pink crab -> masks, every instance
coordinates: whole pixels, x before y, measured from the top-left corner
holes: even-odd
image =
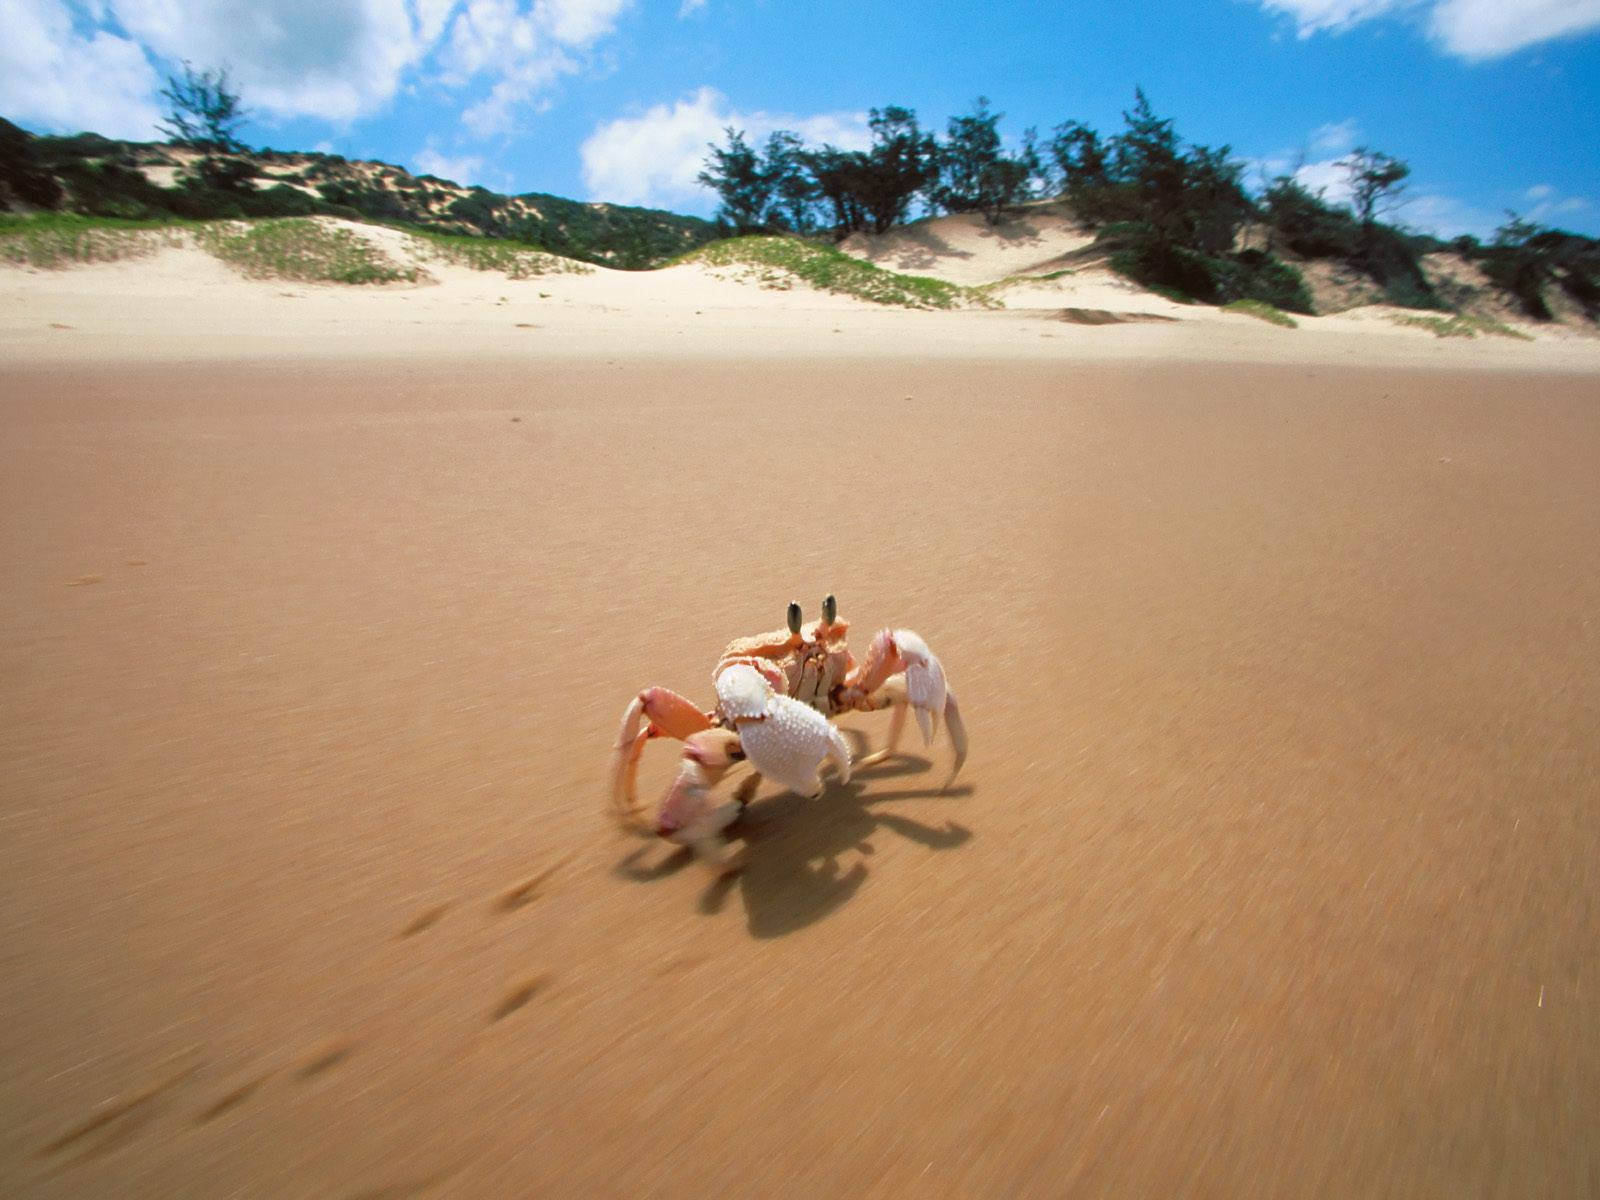
[[[956,754],[945,788],[954,780],[966,757],[967,738],[955,696],[947,684],[944,669],[919,635],[906,629],[884,629],[873,638],[864,661],[858,664],[844,643],[849,623],[839,618],[834,596],[824,599],[821,619],[804,625],[799,603],[788,605],[787,629],[730,642],[713,673],[718,705],[706,712],[672,690],[655,686],[641,691],[625,709],[617,744],[610,799],[623,826],[692,847],[704,863],[722,873],[742,867],[742,857],[731,852],[722,834],[749,802],[764,775],[813,800],[825,790],[820,768],[831,759],[843,783],[851,778],[851,751],[831,719],[842,712],[892,710],[886,747],[860,760],[860,767],[880,762],[896,752],[908,711],[914,711],[926,745],[944,723]],[[666,794],[653,823],[646,820],[636,798],[637,769],[646,742],[664,735],[685,741],[679,775]],[[712,793],[741,760],[754,768],[727,800],[719,802]]]

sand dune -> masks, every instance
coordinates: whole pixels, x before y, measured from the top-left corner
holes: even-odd
[[[965,214],[920,221],[879,236],[855,234],[841,243],[841,250],[900,273],[921,274],[968,286],[995,283],[1011,277],[1045,273],[1063,267],[1064,261],[1093,244],[1095,234],[1082,228],[1056,205],[1034,206],[994,227],[978,214]]]
[[[51,271],[0,268],[0,351],[13,361],[185,361],[285,355],[323,357],[474,355],[513,359],[554,354],[651,359],[660,355],[815,357],[819,355],[948,357],[999,356],[1012,359],[1314,362],[1591,371],[1600,363],[1600,340],[1565,327],[1518,326],[1531,342],[1502,338],[1446,339],[1396,322],[1399,311],[1375,306],[1327,317],[1298,318],[1300,328],[1286,331],[1245,315],[1170,301],[1096,267],[1020,276],[992,293],[999,309],[946,312],[907,311],[818,290],[798,280],[763,287],[738,270],[687,264],[644,273],[593,268],[518,279],[418,256],[410,238],[397,231],[321,219],[370,241],[399,262],[418,262],[427,274],[419,284],[356,287],[245,279],[192,245],[167,246],[146,258]],[[951,248],[926,273],[952,279],[1009,279],[1025,261],[1046,262],[1079,235],[1040,216],[1036,240],[991,237],[977,217],[930,223]],[[1172,320],[1085,329],[1068,309],[1154,315]],[[879,248],[893,260],[893,238]]]

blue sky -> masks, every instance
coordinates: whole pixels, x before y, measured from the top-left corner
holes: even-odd
[[[31,129],[152,137],[162,77],[182,57],[200,66],[227,65],[256,116],[244,133],[251,144],[376,158],[505,191],[535,191],[709,213],[713,199],[693,182],[707,142],[729,123],[758,135],[779,126],[842,145],[862,144],[869,107],[903,103],[937,129],[982,93],[1003,113],[1008,135],[1073,119],[1113,130],[1138,84],[1191,141],[1228,145],[1257,172],[1301,167],[1304,179],[1339,199],[1338,157],[1361,142],[1408,160],[1414,173],[1401,222],[1442,234],[1491,232],[1508,208],[1555,226],[1600,235],[1600,0],[1214,0],[1015,4],[745,0],[254,0],[0,0],[0,114]]]

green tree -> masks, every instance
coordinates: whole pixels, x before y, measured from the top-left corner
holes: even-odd
[[[870,110],[869,125],[873,135],[873,144],[866,154],[858,180],[859,200],[872,232],[881,234],[904,220],[914,198],[932,185],[938,178],[937,149],[933,138],[920,129],[914,110],[894,105]]]
[[[746,140],[744,132],[728,127],[724,130],[728,143],[724,146],[709,144],[710,156],[697,178],[699,182],[715,191],[720,199],[717,219],[738,234],[765,231],[773,196],[772,182],[761,156]]]
[[[1404,181],[1412,172],[1407,164],[1385,153],[1359,146],[1339,162],[1344,170],[1353,196],[1351,202],[1357,218],[1365,229],[1371,229],[1379,214],[1391,211],[1397,206],[1404,189]]]
[[[938,181],[930,190],[934,206],[949,212],[982,212],[989,224],[997,224],[1006,210],[1027,197],[1033,180],[1041,171],[1034,131],[1027,132],[1021,153],[1012,156],[1003,152],[997,126],[1003,114],[991,111],[987,97],[978,97],[971,114],[950,119],[946,137],[937,150]]]
[[[817,223],[816,208],[820,193],[817,183],[807,169],[803,139],[791,131],[779,130],[769,135],[763,153],[762,168],[769,191],[768,221],[802,235],[810,232]]]
[[[1115,186],[1110,177],[1109,152],[1096,131],[1080,122],[1068,122],[1057,128],[1048,148],[1056,169],[1060,195],[1066,200],[1080,220],[1091,224],[1116,218],[1119,206]]]
[[[249,113],[242,107],[240,94],[232,88],[227,68],[197,72],[188,61],[183,61],[183,77],[169,75],[161,94],[168,102],[167,116],[158,126],[173,143],[214,153],[238,153],[246,148],[237,135],[238,127],[248,119]]]

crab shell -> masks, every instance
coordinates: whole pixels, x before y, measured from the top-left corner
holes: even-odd
[[[804,625],[798,634],[786,629],[735,640],[724,650],[715,673],[718,677],[730,664],[739,663],[750,665],[765,675],[777,690],[829,715],[834,712],[832,697],[835,689],[843,683],[855,663],[846,645],[849,621],[837,618],[831,623],[815,620]],[[774,668],[782,674],[776,676],[767,668]]]
[[[738,732],[741,750],[756,771],[805,796],[816,796],[822,788],[818,767],[831,756],[839,767],[842,781],[848,781],[850,773],[850,751],[841,734],[818,709],[777,692],[765,674],[749,663],[737,662],[724,667],[715,678],[719,712]]]

